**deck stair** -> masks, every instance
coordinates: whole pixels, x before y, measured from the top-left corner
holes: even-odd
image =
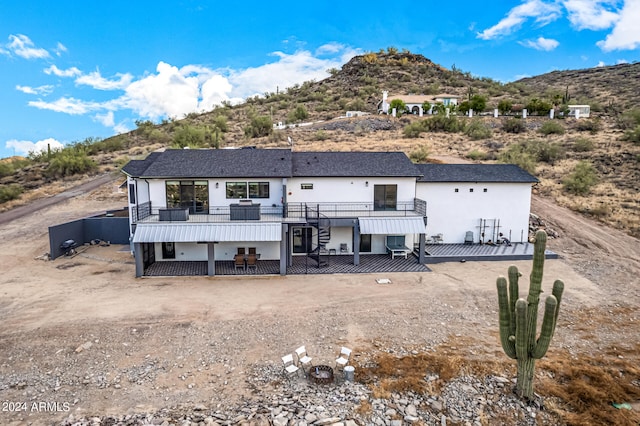
[[[319,212],[319,209],[315,209],[310,207],[306,207],[306,220],[309,225],[317,229],[315,244],[312,251],[307,255],[316,262],[318,267],[329,266],[329,251],[326,247],[331,238],[331,220]]]

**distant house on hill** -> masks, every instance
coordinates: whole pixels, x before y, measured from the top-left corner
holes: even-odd
[[[417,115],[430,114],[435,104],[443,104],[444,106],[457,105],[460,98],[459,96],[450,94],[440,94],[435,96],[429,95],[397,95],[389,96],[387,91],[383,91],[383,99],[378,104],[378,114],[389,114],[390,100],[398,99],[404,102],[406,106],[406,113]],[[430,108],[428,110],[424,110],[424,104],[426,103],[430,104]]]
[[[568,111],[568,116],[571,117],[575,117],[576,119],[583,118],[589,118],[590,114],[590,106],[588,105],[568,105],[569,113]]]

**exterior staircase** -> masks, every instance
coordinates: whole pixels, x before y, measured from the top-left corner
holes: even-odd
[[[316,210],[311,208],[307,208],[307,223],[317,229],[317,237],[315,246],[308,256],[316,262],[318,267],[329,266],[329,251],[326,247],[331,238],[331,230],[330,219],[321,214]]]

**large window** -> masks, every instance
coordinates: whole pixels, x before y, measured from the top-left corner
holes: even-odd
[[[397,204],[397,185],[374,185],[374,210],[396,210]]]
[[[188,208],[190,213],[208,213],[209,206],[208,181],[166,181],[166,196],[168,208]]]
[[[269,182],[226,182],[226,199],[244,199],[248,198],[252,199],[269,198]]]

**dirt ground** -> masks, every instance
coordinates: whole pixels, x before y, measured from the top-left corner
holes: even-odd
[[[503,362],[506,369],[513,364],[503,353],[498,339],[496,277],[507,273],[508,262],[469,262],[432,265],[433,272],[417,273],[326,275],[256,277],[134,278],[134,261],[125,246],[92,246],[72,259],[42,260],[48,251],[47,227],[125,205],[126,197],[113,182],[93,191],[0,226],[0,319],[0,400],[4,403],[56,402],[43,410],[0,410],[0,424],[56,422],[72,413],[82,416],[145,412],[200,403],[221,409],[251,395],[254,373],[262,368],[279,368],[280,357],[304,343],[313,357],[331,362],[342,344],[354,348],[356,359],[382,351],[405,354],[456,347],[462,357]],[[548,357],[611,357],[639,364],[640,241],[582,217],[535,196],[532,209],[561,235],[549,241],[548,248],[561,254],[561,260],[547,260],[543,288],[549,291],[553,279],[562,278],[566,285],[558,326]],[[527,278],[531,262],[515,262]],[[376,284],[376,278],[391,278],[392,284]]]

